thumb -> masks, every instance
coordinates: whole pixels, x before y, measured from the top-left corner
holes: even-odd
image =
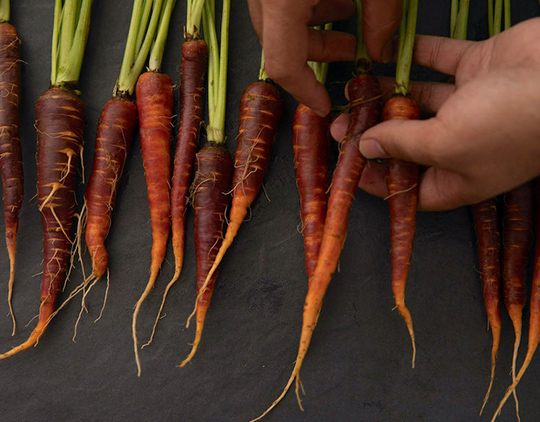
[[[435,164],[434,155],[434,147],[444,142],[448,135],[445,129],[441,124],[437,117],[426,120],[399,120],[399,119],[383,122],[369,129],[362,134],[360,141],[360,151],[367,158],[396,158],[426,166],[431,166]]]

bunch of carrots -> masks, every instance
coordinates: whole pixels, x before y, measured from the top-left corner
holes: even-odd
[[[109,284],[109,257],[105,243],[113,220],[119,182],[137,131],[142,153],[152,231],[151,263],[147,280],[140,280],[141,295],[134,305],[131,327],[137,374],[141,375],[137,322],[145,301],[156,285],[171,233],[175,263],[173,276],[166,285],[147,345],[151,343],[169,291],[181,275],[184,258],[186,213],[192,204],[197,267],[194,294],[194,309],[186,324],[195,316],[195,338],[180,368],[192,361],[200,344],[219,268],[259,194],[272,157],[272,148],[284,110],[281,92],[265,72],[263,51],[258,77],[246,87],[239,101],[240,110],[234,158],[227,147],[226,118],[230,0],[187,0],[182,50],[179,117],[176,150],[173,150],[174,113],[174,87],[171,78],[162,72],[162,62],[175,0],[134,0],[121,68],[110,99],[103,107],[96,130],[92,169],[80,210],[75,200],[77,173],[83,152],[84,106],[78,87],[89,29],[93,0],[55,0],[50,86],[36,101],[38,207],[43,225],[43,270],[38,322],[25,342],[0,355],[2,360],[37,344],[55,315],[80,293],[82,313],[89,290],[105,275]],[[308,279],[299,344],[292,372],[279,397],[253,422],[272,411],[295,383],[298,403],[302,411],[300,371],[309,349],[326,294],[345,244],[350,209],[367,161],[359,151],[358,141],[363,132],[382,120],[420,118],[419,106],[411,95],[409,84],[419,0],[405,0],[400,29],[394,91],[389,96],[382,92],[363,40],[362,1],[357,0],[357,44],[354,77],[348,82],[349,123],[334,172],[330,174],[330,115],[321,117],[300,103],[296,109],[292,129],[292,147],[299,197],[306,271]],[[471,207],[478,245],[478,257],[486,310],[492,332],[491,375],[480,413],[484,409],[492,388],[501,334],[500,289],[515,331],[514,352],[511,367],[512,381],[492,418],[496,418],[508,398],[513,394],[518,408],[516,389],[531,361],[540,340],[540,245],[536,246],[534,276],[530,301],[529,345],[525,360],[518,372],[517,363],[526,293],[525,275],[528,253],[534,239],[535,201],[540,204],[540,183],[536,181]],[[0,96],[0,125],[0,164],[4,195],[5,235],[10,265],[7,295],[14,333],[16,326],[12,302],[18,217],[23,199],[22,161],[18,123],[21,70],[18,33],[10,23],[9,1],[0,4],[0,58],[0,89],[10,95]],[[390,284],[397,310],[405,322],[411,340],[413,369],[415,365],[416,346],[412,315],[405,303],[405,290],[413,252],[420,169],[415,163],[386,159],[391,246],[388,262],[392,269]],[[488,2],[490,36],[510,26],[509,1]],[[452,1],[451,37],[465,39],[469,1]],[[77,257],[84,278],[58,307],[58,298]],[[320,83],[326,83],[327,63],[309,63]],[[91,273],[85,272],[85,249],[90,257]],[[503,217],[501,235],[497,218],[500,207]],[[540,236],[540,224],[536,223],[536,237]],[[220,23],[215,10],[222,10]]]

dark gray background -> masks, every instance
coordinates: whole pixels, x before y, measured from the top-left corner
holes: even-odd
[[[296,102],[288,95],[265,186],[270,202],[263,194],[253,203],[251,220],[245,223],[223,262],[199,351],[190,365],[183,369],[175,367],[185,358],[195,330],[183,328],[195,300],[195,267],[191,210],[187,216],[187,239],[184,272],[171,292],[153,344],[141,351],[142,377],[137,379],[131,339],[131,318],[133,307],[147,281],[150,261],[151,235],[145,183],[138,139],[133,145],[122,180],[108,242],[111,277],[107,306],[101,320],[94,324],[102,305],[105,283],[95,287],[88,298],[89,314],[83,315],[75,344],[71,339],[80,301],[73,301],[59,314],[37,346],[0,363],[0,412],[2,421],[171,421],[214,422],[247,421],[261,413],[278,395],[289,376],[296,355],[306,283],[299,211],[291,148],[291,124]],[[482,418],[477,415],[489,381],[491,334],[488,330],[476,261],[475,241],[468,209],[419,214],[415,249],[407,290],[407,302],[413,314],[418,351],[415,370],[410,367],[411,351],[408,333],[394,306],[390,285],[388,210],[386,202],[359,191],[351,212],[348,236],[337,273],[328,290],[322,312],[302,373],[305,413],[299,410],[292,390],[266,421],[461,421],[488,420],[508,384],[514,331],[504,310],[502,340],[492,397]],[[26,193],[19,231],[14,305],[20,326],[14,338],[5,297],[0,303],[0,349],[7,350],[25,340],[35,324],[41,280],[41,223],[36,201],[34,102],[48,86],[54,1],[12,0],[12,20],[21,33],[23,61],[22,135]],[[100,110],[111,95],[120,68],[132,4],[131,0],[96,1],[79,89],[87,106],[84,161],[87,178],[91,169],[95,131]],[[228,148],[234,152],[240,93],[257,76],[261,50],[249,20],[246,1],[232,0],[227,121]],[[421,2],[418,33],[448,35],[450,1]],[[173,16],[163,69],[178,83],[185,1],[179,1]],[[156,286],[139,315],[139,338],[147,338],[165,286],[173,274],[173,258],[171,249]],[[540,367],[536,358],[518,389],[523,422],[537,420]],[[338,105],[344,102],[341,91],[353,68],[349,62],[330,66],[329,87]],[[478,40],[487,37],[485,1],[471,2],[470,37]],[[513,5],[514,23],[540,14],[537,0],[523,0]],[[412,78],[446,80],[444,76],[415,67]],[[75,270],[60,301],[81,281],[80,270]],[[515,421],[512,401],[504,409],[500,421]],[[0,263],[7,284],[8,256],[2,248]],[[526,321],[520,359],[524,356],[528,325]],[[378,73],[392,74],[392,66],[380,66]],[[78,186],[79,200],[86,186]]]

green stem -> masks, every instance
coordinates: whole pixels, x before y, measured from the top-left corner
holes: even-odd
[[[466,40],[467,38],[467,31],[469,11],[469,6],[470,0],[460,0],[459,5],[459,9],[456,21],[456,24],[453,33],[453,38],[457,39]]]
[[[410,71],[412,63],[413,52],[416,30],[416,26],[418,6],[418,0],[409,0],[404,2],[404,16],[406,16],[401,22],[406,21],[404,26],[400,27],[400,48],[396,71],[396,84],[394,92],[401,95],[409,95],[409,89]]]
[[[67,60],[72,44],[75,32],[77,17],[79,16],[80,0],[66,0],[62,12],[60,34],[60,42],[58,56],[59,63],[63,63]]]
[[[120,73],[118,81],[126,79],[136,56],[136,41],[138,36],[138,32],[143,11],[143,6],[144,0],[135,0],[133,6],[129,29]]]
[[[186,34],[185,36],[186,40],[195,39],[199,38],[199,32],[202,14],[205,3],[205,0],[188,0],[188,6],[186,24]]]
[[[259,80],[265,80],[269,79],[269,78],[265,70],[265,65],[264,52],[261,52],[261,63],[259,73]]]
[[[230,10],[230,0],[223,0],[222,5],[222,16],[219,52],[218,54],[217,36],[215,26],[215,4],[214,0],[207,0],[203,14],[206,15],[205,23],[206,33],[209,37],[209,47],[211,51],[209,63],[209,94],[211,89],[214,90],[211,104],[209,96],[209,124],[207,127],[207,140],[223,144],[226,140],[224,135],[226,103],[227,77],[228,53],[229,28]]]
[[[144,0],[142,8],[143,11],[139,23],[139,27],[137,31],[137,38],[135,44],[135,50],[136,52],[140,51],[143,42],[146,29],[150,15],[153,6],[154,0]]]
[[[488,0],[488,31],[489,37],[492,37],[494,35],[493,32],[493,17],[494,13],[493,8],[493,0]]]
[[[505,30],[510,28],[511,26],[511,9],[510,0],[504,0],[504,26]]]
[[[62,5],[62,0],[55,0],[54,20],[53,31],[51,54],[51,84],[54,85],[57,79],[58,60],[59,38],[59,33],[60,29],[63,4]]]
[[[79,80],[86,44],[89,29],[91,8],[93,0],[89,0],[75,1],[67,0],[62,8],[62,0],[57,0],[55,4],[55,12],[53,34],[52,57],[51,86],[59,86],[67,84],[76,86]]]
[[[219,78],[217,103],[218,107],[216,111],[216,120],[214,127],[224,134],[225,123],[226,105],[227,76],[228,58],[229,31],[230,11],[230,0],[224,0],[222,4],[222,18],[221,29],[220,52]],[[225,142],[225,138],[223,135],[223,142]]]
[[[133,94],[138,78],[143,68],[149,53],[152,42],[153,42],[157,26],[159,22],[163,0],[154,0],[149,24],[140,50],[135,52],[135,56],[131,56],[133,48],[129,42],[135,42],[138,35],[136,30],[131,41],[128,34],[128,40],[125,51],[129,53],[131,61],[126,61],[124,56],[122,67],[115,89],[115,94],[119,92],[127,93],[131,95]],[[141,28],[138,24],[135,28]],[[130,33],[131,35],[131,26]]]
[[[9,22],[10,18],[10,0],[0,0],[0,22]]]
[[[456,37],[454,35],[456,24],[458,13],[460,0],[452,0],[451,4],[450,25],[450,37],[452,38]]]
[[[157,32],[156,38],[151,49],[149,61],[149,69],[156,72],[160,71],[165,47],[168,33],[171,15],[176,3],[176,0],[165,0],[165,3]]]
[[[368,64],[367,68],[371,68],[371,59],[368,54],[366,46],[364,41],[363,30],[363,15],[362,0],[356,0],[356,6],[357,32],[356,55],[355,54],[356,64],[356,72],[359,73],[370,69],[360,69],[358,65],[359,63],[363,63]]]
[[[503,4],[503,0],[495,0],[495,5],[493,19],[493,35],[498,35],[501,31],[502,18]]]

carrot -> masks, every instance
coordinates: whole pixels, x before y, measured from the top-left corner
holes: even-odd
[[[508,192],[504,196],[503,239],[502,263],[503,297],[506,308],[513,324],[515,335],[514,349],[512,361],[512,382],[516,381],[516,364],[518,351],[521,339],[522,323],[522,313],[526,300],[525,281],[528,252],[532,244],[533,236],[532,226],[533,216],[533,193],[531,184],[527,183]],[[516,412],[518,409],[517,398],[515,396],[516,404]]]
[[[226,208],[229,206],[232,181],[233,165],[232,158],[225,146],[226,139],[224,134],[228,53],[228,36],[230,13],[230,0],[223,0],[222,7],[221,34],[219,52],[215,24],[215,1],[206,0],[202,16],[208,37],[210,49],[208,75],[208,84],[209,124],[206,128],[208,143],[196,154],[195,175],[191,190],[193,198],[195,250],[197,263],[197,295],[195,309],[188,319],[188,325],[192,316],[196,313],[196,335],[191,350],[179,367],[184,367],[194,356],[200,343],[206,315],[212,295],[217,272],[209,277],[209,272],[215,260],[222,243]]]
[[[185,366],[193,357],[200,343],[206,315],[212,295],[217,271],[207,283],[207,275],[212,265],[222,244],[226,209],[229,205],[232,173],[233,162],[229,152],[225,147],[216,143],[210,142],[196,154],[195,177],[193,183],[194,230],[195,242],[195,248],[197,264],[197,295],[196,318],[196,336],[190,353],[186,359],[181,363],[180,367]]]
[[[105,104],[102,110],[98,124],[96,135],[92,171],[85,193],[85,202],[87,210],[85,240],[92,260],[92,273],[95,278],[101,278],[105,273],[108,267],[108,255],[104,243],[111,225],[111,211],[114,207],[118,183],[133,137],[137,122],[137,109],[134,103],[125,95],[117,94]]]
[[[82,286],[88,284],[91,280],[102,278],[108,267],[108,256],[105,245],[105,241],[111,226],[112,212],[115,204],[118,185],[133,138],[137,120],[137,110],[132,97],[138,77],[147,58],[157,25],[161,9],[162,0],[153,3],[135,0],[132,12],[131,21],[120,75],[114,89],[113,95],[103,108],[100,116],[96,138],[93,165],[85,195],[86,217],[86,233],[85,237],[92,263],[92,273]],[[152,14],[147,27],[140,17],[148,17],[152,6]]]
[[[171,189],[171,221],[172,243],[175,260],[175,271],[173,277],[167,285],[164,292],[161,305],[154,324],[154,329],[160,317],[168,292],[180,276],[183,264],[185,236],[185,220],[189,199],[189,193],[200,130],[204,116],[204,85],[208,59],[208,47],[205,41],[200,38],[198,30],[200,23],[200,12],[205,0],[188,0],[187,24],[185,31],[185,40],[182,46],[182,58],[180,66],[180,118]]]
[[[416,350],[412,318],[409,310],[405,304],[405,287],[410,266],[416,223],[416,209],[418,193],[418,165],[396,159],[388,159],[387,180],[389,195],[391,246],[392,276],[392,287],[396,306],[407,326],[411,339],[413,350],[412,365],[414,369]],[[410,97],[395,95],[385,103],[383,110],[383,121],[394,119],[419,119],[419,109],[417,103]]]
[[[492,333],[491,373],[489,385],[480,412],[481,414],[489,397],[493,383],[497,356],[500,343],[501,329],[500,304],[500,241],[497,212],[496,200],[493,198],[484,201],[471,207],[477,242],[479,269],[481,276],[482,288],[487,316]]]
[[[515,393],[516,388],[530,364],[540,341],[540,242],[536,242],[534,261],[535,262],[530,301],[530,310],[529,331],[528,348],[525,358],[519,371],[506,391],[504,396],[499,405],[492,419],[493,422],[499,414],[510,395]],[[536,178],[535,183],[536,214],[535,218],[536,224],[536,239],[540,239],[540,181]]]
[[[26,341],[0,356],[3,359],[16,354],[36,344],[44,332],[54,314],[59,293],[65,279],[73,242],[71,231],[75,214],[75,182],[79,158],[83,150],[84,104],[75,91],[79,76],[87,37],[92,0],[84,0],[80,6],[76,1],[67,0],[63,5],[61,1],[56,1],[52,55],[51,87],[40,96],[36,102],[37,158],[37,180],[38,202],[43,228],[43,240],[44,266],[41,286],[40,309],[38,323]],[[60,39],[62,44],[57,48]]]
[[[279,90],[268,80],[260,80],[250,84],[243,92],[240,103],[240,110],[239,125],[232,183],[232,200],[228,224],[224,239],[205,279],[206,286],[210,281],[235,237],[246,216],[250,206],[257,196],[262,186],[263,178],[268,168],[272,146],[282,112],[283,106]]]
[[[12,305],[12,298],[15,275],[15,267],[16,239],[19,222],[19,215],[23,198],[23,177],[22,158],[19,131],[19,111],[21,76],[20,41],[17,31],[13,25],[9,23],[9,0],[0,4],[0,57],[0,92],[4,93],[0,98],[0,169],[2,180],[4,206],[5,236],[10,265],[10,274],[8,284],[8,303],[13,325],[13,335],[16,330],[16,322]]]
[[[330,155],[329,146],[329,134],[330,116],[321,117],[305,106],[300,103],[295,112],[293,122],[293,147],[296,172],[296,179],[300,195],[301,207],[302,231],[304,242],[305,265],[308,279],[312,277],[316,267],[323,233],[324,223],[327,207],[328,172]]]
[[[142,156],[145,172],[153,238],[151,257],[150,277],[144,290],[135,307],[132,324],[135,352],[137,356],[136,320],[142,304],[155,284],[161,265],[165,258],[170,228],[170,193],[171,161],[170,157],[172,126],[173,102],[174,104],[172,80],[168,75],[161,73],[161,64],[171,15],[175,2],[174,0],[166,0],[164,11],[161,16],[159,29],[149,58],[149,70],[139,77],[136,87],[136,92],[140,127],[139,132],[142,151]]]
[[[309,282],[309,286],[304,306],[301,338],[293,371],[283,391],[267,410],[251,422],[260,420],[274,408],[284,397],[292,384],[296,379],[296,393],[299,406],[303,410],[300,398],[300,370],[306,355],[322,306],[323,299],[337,265],[345,241],[349,212],[361,176],[367,160],[361,154],[358,147],[359,138],[365,130],[379,122],[381,109],[381,93],[378,81],[371,73],[371,63],[365,49],[361,35],[361,28],[359,24],[358,35],[357,64],[356,68],[357,76],[348,83],[348,95],[351,103],[349,123],[345,137],[342,143],[337,165],[332,180],[321,245],[315,270]],[[361,2],[357,1],[358,15],[361,16]]]
[[[392,286],[396,307],[406,324],[411,338],[413,352],[412,357],[412,365],[414,369],[416,352],[415,339],[412,318],[410,312],[405,304],[405,289],[407,277],[409,272],[416,226],[416,213],[418,193],[418,165],[395,159],[387,159],[387,178],[390,221],[392,274]],[[404,9],[400,29],[398,60],[396,70],[396,81],[393,95],[385,104],[383,110],[383,120],[402,119],[419,119],[419,105],[410,97],[409,88],[409,80],[416,27],[418,0],[411,0],[404,3]]]
[[[323,117],[319,116],[303,104],[299,104],[293,118],[293,143],[294,161],[296,172],[296,181],[300,196],[301,214],[306,272],[309,280],[313,275],[317,263],[323,232],[324,222],[327,209],[327,194],[329,182],[330,140],[329,128],[330,124],[330,115]],[[326,78],[328,63],[307,62],[314,71],[318,81],[324,85]],[[324,29],[331,29],[329,23]]]

